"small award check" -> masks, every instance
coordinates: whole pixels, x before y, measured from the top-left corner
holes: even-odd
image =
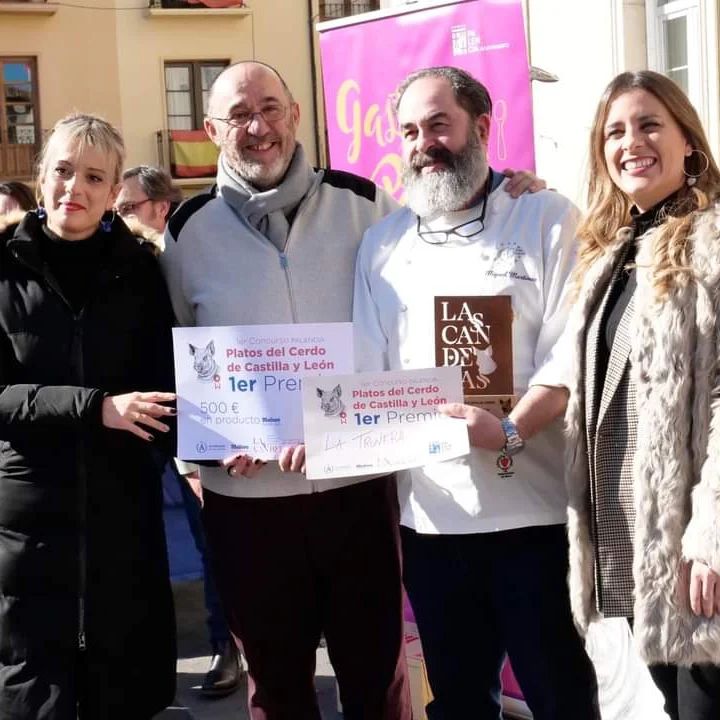
[[[302,392],[306,451],[306,470],[308,479],[318,479],[390,472],[458,457],[469,452],[467,427],[464,421],[447,417],[437,412],[437,405],[464,401],[460,368],[455,366],[429,369],[310,378],[304,379]]]
[[[178,402],[178,456],[182,459],[220,459],[236,453],[245,453],[263,459],[276,459],[282,446],[299,444],[303,438],[301,389],[303,376],[352,372],[353,366],[352,323],[321,323],[316,324],[268,325],[226,327],[193,327],[173,329],[174,356]]]

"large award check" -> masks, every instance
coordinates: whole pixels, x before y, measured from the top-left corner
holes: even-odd
[[[307,478],[316,479],[390,472],[458,457],[469,452],[468,434],[465,421],[447,417],[437,412],[437,405],[452,402],[463,402],[463,395],[460,366],[419,370],[362,374],[317,378],[305,378],[302,392],[304,417]]]
[[[178,401],[178,457],[185,459],[220,459],[236,453],[246,453],[262,459],[276,459],[282,446],[301,443],[303,435],[301,391],[303,376],[352,372],[353,366],[352,323],[309,324],[174,328],[173,333],[174,355]]]

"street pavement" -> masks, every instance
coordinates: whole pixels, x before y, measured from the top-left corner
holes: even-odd
[[[202,697],[197,690],[210,663],[205,617],[202,580],[173,582],[178,632],[177,692],[174,704],[156,716],[154,720],[248,720],[247,701],[245,675],[241,688],[230,696],[212,699]],[[334,675],[325,648],[319,648],[317,654],[316,686],[323,720],[342,720],[342,714],[337,711],[337,706]]]
[[[245,679],[240,690],[227,697],[214,699],[203,698],[197,690],[209,665],[210,658],[206,630],[202,580],[173,582],[178,630],[177,694],[173,705],[155,717],[154,720],[248,720]],[[611,720],[658,720],[666,717],[662,710],[662,698],[650,678],[644,665],[634,653],[628,626],[624,620],[613,619],[594,626],[588,636],[588,651],[596,665],[603,716]],[[342,714],[337,711],[334,674],[325,649],[320,647],[317,652],[316,686],[323,720],[342,720]],[[524,713],[505,717],[528,717]]]

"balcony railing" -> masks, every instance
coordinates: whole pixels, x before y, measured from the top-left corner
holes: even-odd
[[[212,9],[247,8],[246,0],[150,0],[149,7],[153,9],[179,9],[183,10],[192,9],[199,9],[203,10]]]
[[[211,178],[215,176],[217,169],[218,148],[209,140],[204,130],[161,130],[156,132],[158,152],[158,164],[168,170],[174,179]]]
[[[39,17],[53,15],[57,12],[59,5],[56,0],[0,0],[0,14],[13,14],[30,16],[35,15]]]
[[[367,2],[351,2],[351,0],[346,0],[343,2],[320,2],[320,20],[326,20],[335,19],[357,14],[373,11],[379,9],[379,1],[368,0]]]

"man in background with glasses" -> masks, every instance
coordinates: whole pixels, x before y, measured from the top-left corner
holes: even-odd
[[[136,221],[162,235],[165,229],[168,219],[183,199],[182,192],[172,181],[171,177],[164,169],[146,165],[139,165],[123,171],[121,187],[115,206],[116,212],[126,221]]]
[[[398,89],[397,104],[408,205],[372,227],[364,236],[357,260],[354,308],[358,370],[395,370],[436,366],[438,338],[432,324],[441,322],[438,310],[455,302],[456,327],[474,342],[464,371],[485,382],[499,371],[498,362],[510,365],[517,405],[506,416],[468,405],[447,406],[447,413],[467,420],[471,443],[469,456],[400,473],[399,479],[404,580],[418,624],[434,699],[427,708],[430,720],[500,717],[500,669],[507,653],[535,720],[599,719],[595,673],[572,622],[566,580],[568,556],[565,528],[566,497],[563,480],[563,444],[559,417],[564,411],[563,365],[552,351],[567,319],[566,284],[573,266],[577,211],[565,197],[546,191],[512,200],[500,189],[505,179],[488,166],[487,152],[492,104],[486,88],[465,71],[450,67],[422,70],[410,75]],[[461,309],[498,296],[509,296],[512,309],[507,318],[512,343],[505,358],[491,354],[501,331],[481,314]],[[447,358],[459,358],[462,353],[451,348]]]

